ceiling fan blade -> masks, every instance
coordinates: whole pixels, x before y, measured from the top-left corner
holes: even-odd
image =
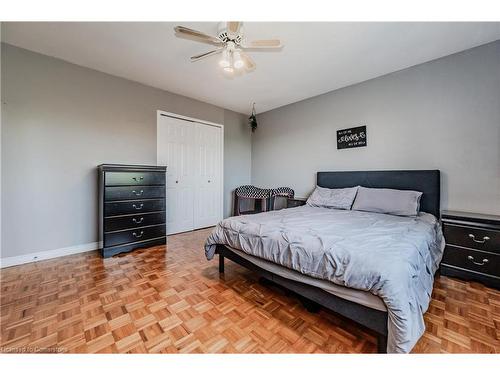
[[[223,45],[223,42],[219,39],[213,36],[208,35],[202,32],[181,26],[176,26],[174,29],[177,35],[178,34],[184,36],[192,37],[201,42],[217,45]]]
[[[239,31],[242,23],[240,22],[236,22],[232,21],[234,22],[228,22],[227,25],[227,29],[230,34],[234,35],[238,34]]]
[[[270,39],[268,40],[255,40],[248,43],[243,46],[244,48],[253,49],[266,49],[281,48],[282,46],[281,41],[278,39]]]
[[[222,52],[223,49],[221,48],[214,50],[201,54],[193,56],[189,59],[193,62],[197,61],[203,58],[217,54]]]
[[[245,66],[246,70],[251,71],[255,69],[256,67],[256,65],[252,58],[247,54],[243,52],[240,52],[241,59],[242,59],[245,64]]]

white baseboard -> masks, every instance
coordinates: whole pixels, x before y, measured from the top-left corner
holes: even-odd
[[[74,254],[95,250],[101,248],[101,242],[93,242],[91,243],[83,244],[62,248],[52,250],[44,251],[17,256],[12,257],[0,258],[0,268],[4,268],[27,263],[50,259]]]

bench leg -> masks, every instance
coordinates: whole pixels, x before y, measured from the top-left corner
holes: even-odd
[[[224,273],[224,256],[219,254],[219,273]]]
[[[387,336],[381,334],[377,336],[377,352],[381,354],[386,354],[387,352]]]

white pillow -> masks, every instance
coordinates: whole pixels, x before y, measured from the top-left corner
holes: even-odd
[[[346,188],[334,189],[324,188],[317,186],[307,200],[306,204],[313,207],[322,207],[340,209],[350,210],[357,193],[358,187]]]
[[[352,207],[352,210],[366,211],[389,214],[400,216],[415,216],[419,213],[420,200],[423,193],[417,191],[389,189],[366,188],[360,186],[358,190],[356,198]]]

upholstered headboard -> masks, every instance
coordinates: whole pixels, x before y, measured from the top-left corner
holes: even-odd
[[[340,188],[357,186],[361,186],[375,188],[387,188],[405,190],[412,190],[419,191],[423,193],[420,204],[420,211],[431,213],[436,217],[440,218],[440,170],[401,170],[399,171],[350,171],[328,172],[317,172],[317,185],[321,187],[330,188]]]

